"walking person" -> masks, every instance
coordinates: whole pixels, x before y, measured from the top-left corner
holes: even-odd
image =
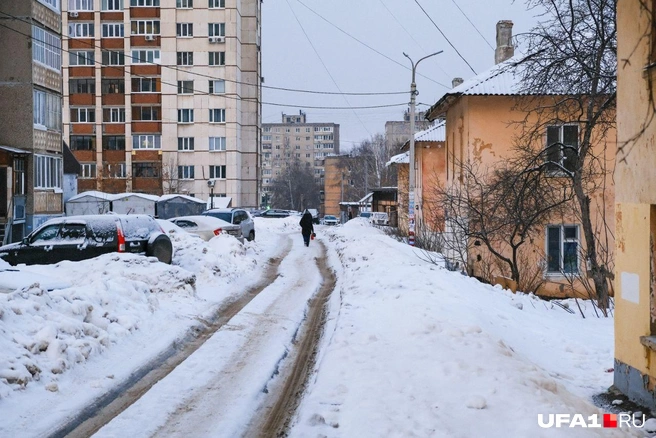
[[[311,237],[314,233],[313,222],[312,214],[306,209],[299,223],[302,229],[302,234],[304,241],[305,246],[308,247],[310,242]]]

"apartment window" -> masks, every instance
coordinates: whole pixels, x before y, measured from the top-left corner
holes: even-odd
[[[108,163],[104,164],[106,171],[107,177],[112,178],[126,178],[127,176],[126,167],[126,163]]]
[[[16,195],[23,195],[27,193],[26,186],[26,160],[22,158],[15,158],[13,161],[13,172],[14,176],[13,181],[13,193]]]
[[[33,122],[35,126],[61,132],[62,122],[62,102],[60,96],[43,91],[34,89],[33,92]]]
[[[61,157],[42,155],[34,155],[34,174],[35,188],[62,188],[62,166],[63,162]]]
[[[132,106],[132,121],[160,121],[160,106]]]
[[[225,37],[225,23],[209,23],[208,26],[208,36],[210,37],[214,36]]]
[[[209,140],[209,150],[212,151],[225,151],[226,149],[226,137],[210,137]]]
[[[38,0],[43,4],[44,4],[52,9],[56,10],[58,12],[60,11],[59,0]]]
[[[208,7],[211,8],[225,8],[225,0],[209,0],[209,4]]]
[[[325,143],[324,145],[323,143],[323,148],[326,149],[332,149],[334,148],[334,144],[332,143]]]
[[[333,130],[333,128],[331,127],[324,127],[321,129],[325,132],[332,132]]]
[[[212,123],[225,123],[225,109],[210,109],[209,112],[209,122]]]
[[[95,123],[95,108],[91,107],[86,107],[84,108],[70,108],[70,119],[71,123]]]
[[[124,79],[101,79],[101,90],[102,94],[124,94],[125,90]]]
[[[271,127],[263,127],[263,132],[271,132]]]
[[[193,151],[194,149],[194,137],[178,137],[178,151]]]
[[[69,66],[93,66],[95,63],[94,51],[69,51]]]
[[[192,165],[186,166],[188,165],[184,165],[182,166],[178,166],[178,178],[181,179],[194,179],[194,166]]]
[[[160,20],[133,20],[131,23],[131,35],[160,35]]]
[[[69,79],[69,94],[95,94],[95,79]]]
[[[124,51],[112,51],[102,50],[102,64],[108,66],[122,66],[125,64],[124,57]]]
[[[225,80],[210,80],[209,83],[209,93],[212,94],[221,94],[225,93]]]
[[[307,127],[306,128],[306,133],[310,133],[311,132],[311,128]]]
[[[159,178],[161,174],[161,169],[158,162],[133,162],[132,167],[132,174],[134,177],[145,178]]]
[[[189,66],[193,65],[193,52],[177,52],[177,65],[182,66]]]
[[[311,154],[310,153],[306,153],[305,156],[307,158],[311,158]]]
[[[80,166],[80,170],[79,177],[84,179],[95,178],[96,176],[96,164],[94,163],[81,163]]]
[[[68,36],[71,38],[87,38],[94,37],[94,23],[72,23],[68,25]]]
[[[140,77],[136,78],[132,77],[132,93],[152,93],[158,91],[158,78],[146,78]]]
[[[107,38],[120,38],[124,37],[124,23],[102,23],[102,37]]]
[[[212,179],[225,179],[226,177],[226,165],[218,165],[216,166],[209,166],[209,178]]]
[[[302,149],[301,148],[300,145],[295,145],[295,149],[298,150]]]
[[[193,86],[193,80],[188,80],[186,81],[178,81],[177,84],[177,93],[180,94],[193,94],[194,91]]]
[[[152,63],[159,64],[161,59],[160,58],[160,50],[144,49],[139,50],[132,50],[132,64]]]
[[[102,146],[103,150],[125,150],[125,136],[103,136],[102,141]]]
[[[91,151],[95,150],[95,137],[90,135],[70,135],[70,149],[76,151],[82,150]]]
[[[185,8],[189,9],[193,8],[193,0],[176,0],[176,8]]]
[[[161,149],[161,135],[133,135],[132,140],[133,138],[133,149]]]
[[[262,141],[271,141],[272,137],[271,135],[263,135],[262,137]]]
[[[37,26],[32,26],[32,59],[48,67],[61,72],[61,41],[60,37]]]
[[[176,26],[176,36],[179,37],[193,37],[193,23],[177,23]]]
[[[225,52],[209,52],[209,65],[212,66],[224,66],[225,64]]]
[[[160,6],[160,0],[130,0],[130,5],[134,7],[156,7]]]
[[[563,168],[570,172],[575,170],[578,152],[578,125],[563,125],[561,126],[551,126],[547,127],[547,137],[546,152],[547,170],[555,173],[562,172]]]
[[[125,118],[125,108],[121,107],[116,107],[114,108],[103,108],[103,122],[108,123],[124,123],[126,119]]]
[[[194,110],[192,109],[178,109],[178,123],[193,123],[194,121]]]
[[[124,0],[101,0],[101,10],[104,11],[120,11],[124,9]]]
[[[578,273],[579,269],[578,249],[579,247],[578,226],[574,225],[558,225],[547,227],[547,246],[546,250],[547,260],[547,274],[573,274]]]
[[[68,11],[94,11],[94,4],[93,0],[69,0],[68,5]]]

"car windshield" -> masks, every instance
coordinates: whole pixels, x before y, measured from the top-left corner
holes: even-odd
[[[334,216],[325,216],[324,219],[327,220],[336,220],[336,217]]]
[[[228,212],[206,212],[205,215],[212,216],[230,223],[232,222],[232,213]]]

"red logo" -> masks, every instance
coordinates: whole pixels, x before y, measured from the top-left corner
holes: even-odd
[[[603,427],[606,428],[617,428],[617,414],[604,414],[603,417]]]

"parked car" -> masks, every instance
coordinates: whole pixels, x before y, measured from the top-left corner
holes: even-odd
[[[383,212],[373,212],[371,216],[371,222],[376,225],[389,225],[389,217],[387,213]]]
[[[372,213],[370,212],[360,212],[358,216],[366,219],[371,220]]]
[[[202,214],[207,216],[211,216],[241,227],[241,235],[249,241],[255,240],[255,224],[250,214],[246,210],[237,208],[227,209],[211,209],[204,212]]]
[[[223,233],[231,235],[243,242],[243,238],[240,225],[234,225],[221,219],[215,217],[203,215],[192,215],[173,218],[169,219],[169,221],[191,234],[197,235],[206,241]]]
[[[325,215],[323,218],[323,224],[332,226],[333,225],[337,225],[339,224],[339,220],[335,216],[331,215]]]
[[[290,215],[289,211],[285,210],[273,209],[269,209],[261,214],[259,217],[266,218],[282,218],[289,217]]]
[[[156,221],[151,216],[139,215],[106,214],[108,215],[91,215],[62,217],[49,220],[21,241],[0,247],[0,258],[13,265],[22,264],[54,264],[65,260],[78,261],[93,258],[100,255],[113,252],[125,252],[142,254],[155,257],[161,262],[171,263],[173,251],[170,239]]]

